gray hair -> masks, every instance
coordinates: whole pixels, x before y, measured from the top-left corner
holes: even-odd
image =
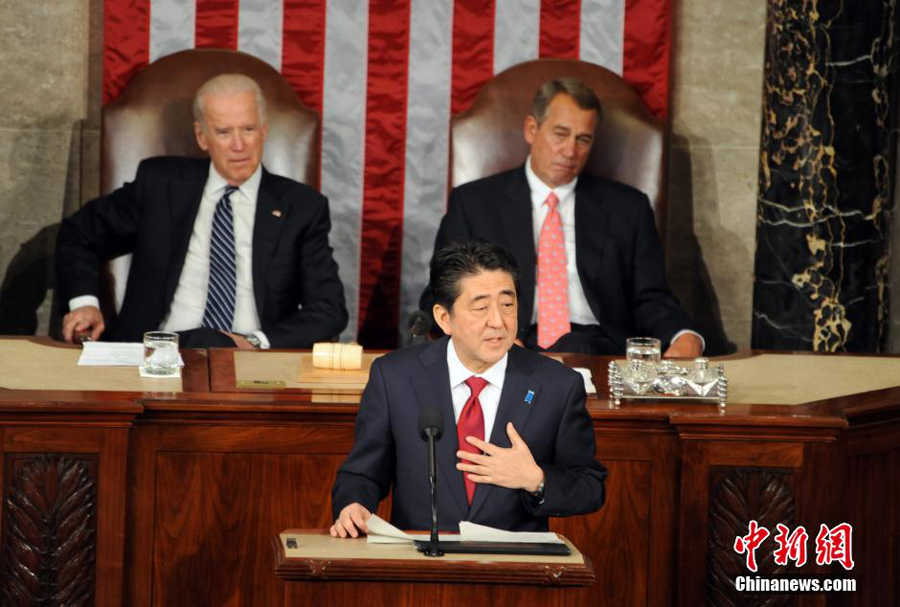
[[[216,76],[206,81],[198,90],[195,95],[193,105],[193,119],[200,124],[204,123],[204,103],[206,95],[221,96],[252,92],[255,96],[260,124],[267,124],[267,108],[264,94],[256,81],[246,75],[235,73],[228,73]]]
[[[582,81],[574,78],[566,77],[546,82],[537,90],[532,103],[531,114],[540,126],[547,117],[552,100],[560,93],[564,93],[572,97],[578,107],[583,110],[593,110],[597,112],[597,125],[601,122],[603,114],[602,104],[594,91]]]

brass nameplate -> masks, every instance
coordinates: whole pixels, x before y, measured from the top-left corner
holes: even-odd
[[[239,380],[235,383],[237,388],[277,389],[282,389],[286,388],[286,382],[281,380]]]

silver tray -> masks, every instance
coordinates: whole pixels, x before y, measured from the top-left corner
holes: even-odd
[[[694,361],[693,368],[680,366],[671,360],[665,360],[649,369],[644,368],[635,370],[623,365],[627,361],[611,361],[608,366],[608,383],[610,396],[617,407],[624,400],[707,402],[715,403],[724,410],[727,400],[727,382],[724,366],[720,364],[710,368],[707,359],[699,358]]]

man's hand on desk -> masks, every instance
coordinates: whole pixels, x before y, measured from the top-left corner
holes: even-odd
[[[673,342],[663,355],[665,358],[694,358],[699,357],[702,353],[703,345],[701,340],[697,335],[690,333],[685,333]]]
[[[523,489],[531,493],[537,491],[544,480],[543,470],[537,465],[527,445],[510,422],[506,428],[511,444],[510,448],[500,447],[471,436],[466,436],[466,441],[481,450],[484,454],[477,454],[466,451],[457,451],[457,457],[464,461],[457,464],[457,468],[465,473],[472,482],[492,484],[511,489]]]
[[[97,341],[105,329],[102,313],[96,306],[83,306],[73,310],[64,316],[62,329],[64,340],[72,344],[76,336],[85,334],[89,334],[91,340]]]
[[[359,532],[368,533],[368,531],[366,523],[372,514],[362,505],[354,502],[344,507],[341,511],[339,517],[330,528],[330,533],[332,537],[338,537],[342,538],[351,537],[355,538],[359,536]]]

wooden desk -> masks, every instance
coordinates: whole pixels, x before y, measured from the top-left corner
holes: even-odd
[[[205,356],[196,361],[200,380],[182,394],[0,392],[0,429],[4,454],[0,474],[4,500],[2,547],[10,541],[6,519],[13,490],[13,458],[43,453],[89,455],[97,481],[96,554],[97,604],[142,605],[215,604],[277,605],[283,596],[285,583],[272,574],[271,537],[290,527],[324,529],[331,524],[330,490],[337,469],[351,446],[358,393],[294,391],[227,391],[229,351],[210,351],[207,383]],[[753,517],[774,531],[775,522],[806,526],[812,563],[792,574],[840,576],[841,567],[815,567],[812,541],[820,524],[852,523],[857,594],[826,596],[827,604],[900,604],[900,585],[894,575],[900,564],[900,387],[793,406],[730,404],[722,414],[713,405],[629,404],[613,409],[605,393],[605,360],[572,356],[566,363],[592,367],[601,394],[587,403],[595,426],[598,458],[610,469],[607,504],[594,515],[554,520],[551,526],[578,544],[596,568],[596,582],[589,592],[598,605],[741,604],[729,581],[745,566],[731,547],[735,536],[747,534],[746,521]],[[125,502],[128,516],[124,524],[125,586],[119,576]],[[805,596],[798,604],[821,604],[822,597]],[[771,560],[762,563],[760,576],[770,574]],[[772,554],[771,537],[758,554]],[[389,505],[383,505],[379,514],[389,517]],[[127,471],[121,454],[128,450]]]
[[[276,575],[285,581],[284,607],[315,605],[321,607],[353,605],[400,607],[455,605],[501,607],[527,605],[575,607],[595,605],[587,588],[595,581],[591,563],[577,552],[577,547],[570,544],[574,554],[568,557],[519,557],[507,555],[448,555],[438,558],[425,557],[409,545],[369,545],[364,538],[341,540],[329,537],[327,533],[308,530],[289,530],[273,540]],[[298,548],[288,549],[282,540],[285,534],[297,539]]]
[[[130,428],[142,410],[136,393],[98,391],[0,390],[0,494],[2,501],[0,524],[0,603],[32,605],[55,598],[52,604],[87,604],[115,606],[123,604],[123,572],[126,507],[126,468]],[[190,389],[208,391],[206,351],[183,351],[188,368],[182,384]],[[45,339],[23,340],[57,348],[71,348]],[[51,386],[52,377],[36,379]]]

